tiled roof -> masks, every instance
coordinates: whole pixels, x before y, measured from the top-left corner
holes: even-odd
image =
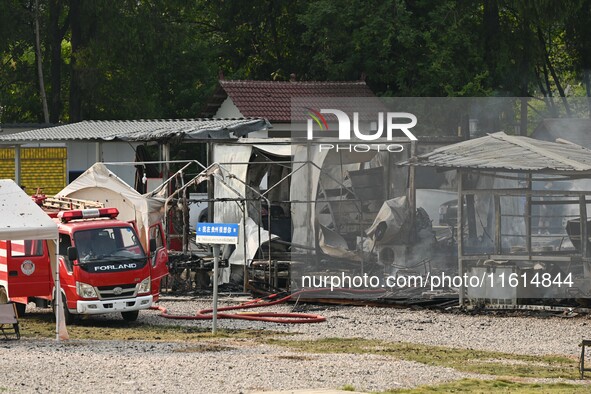
[[[451,169],[464,168],[468,169],[516,171],[521,172],[542,172],[562,174],[591,173],[591,150],[569,143],[561,143],[541,141],[526,137],[510,136],[501,131],[486,136],[443,147],[404,163],[419,166],[427,166]]]
[[[352,97],[375,97],[374,93],[368,87],[365,82],[359,81],[331,82],[310,81],[294,82],[270,81],[235,80],[219,80],[220,88],[210,102],[206,111],[208,116],[213,116],[226,97],[230,97],[243,116],[248,117],[262,117],[272,121],[290,122],[291,118],[291,99],[297,97]]]
[[[244,118],[240,119],[185,119],[163,120],[97,121],[85,121],[53,127],[0,136],[0,143],[42,141],[110,141],[114,140],[129,141],[153,141],[166,140],[172,138],[181,138],[185,140],[218,139],[226,139],[239,137],[258,130],[266,130],[270,125],[265,119]]]

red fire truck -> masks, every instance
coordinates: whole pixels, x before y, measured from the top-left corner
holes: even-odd
[[[58,223],[61,294],[64,305],[66,323],[71,323],[77,315],[120,313],[126,321],[137,320],[139,310],[148,308],[158,299],[161,279],[168,273],[168,256],[161,224],[150,227],[148,245],[142,245],[134,224],[116,219],[119,213],[117,208],[99,208],[62,210],[48,213]],[[4,272],[6,281],[0,280],[0,297],[4,296],[17,304],[17,309],[24,314],[27,302],[34,302],[39,306],[49,306],[55,294],[48,243],[44,240],[22,241],[0,241],[0,278]],[[42,203],[46,199],[42,198],[37,203]]]

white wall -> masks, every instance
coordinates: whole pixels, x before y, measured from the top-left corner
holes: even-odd
[[[97,143],[93,142],[67,142],[68,152],[68,171],[84,171],[92,166],[97,160]],[[135,159],[135,148],[138,144],[137,143],[117,142],[104,142],[100,144],[101,148],[100,152],[103,162],[133,162]],[[109,166],[109,169],[132,187],[135,180],[135,167],[132,165],[118,166]]]
[[[218,109],[218,110],[214,116],[214,118],[243,118],[244,116],[233,102],[228,96]]]
[[[216,118],[243,118],[244,116],[233,102],[230,97],[227,97],[218,109],[218,110],[214,116]],[[247,134],[249,138],[268,138],[268,133],[265,129],[264,131],[258,131]]]

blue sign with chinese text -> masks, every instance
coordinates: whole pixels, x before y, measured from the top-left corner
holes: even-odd
[[[203,244],[238,244],[239,224],[215,223],[197,223],[196,230],[196,242]]]

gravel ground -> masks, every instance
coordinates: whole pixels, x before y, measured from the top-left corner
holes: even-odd
[[[81,393],[86,392],[246,393],[273,390],[318,389],[336,389],[350,384],[358,390],[370,391],[438,383],[468,377],[486,377],[459,372],[452,369],[431,366],[374,355],[322,354],[306,354],[257,343],[249,339],[221,339],[217,351],[206,351],[196,343],[164,342],[72,340],[64,343],[24,338],[20,341],[0,342],[0,357],[11,362],[4,364],[10,370],[0,382],[0,389],[18,393],[43,392]],[[321,314],[327,318],[325,323],[293,325],[232,320],[219,320],[219,327],[226,329],[264,329],[299,334],[288,339],[314,339],[328,337],[358,337],[529,354],[558,354],[578,356],[580,338],[589,338],[591,323],[588,317],[564,318],[477,316],[454,314],[435,311],[363,307],[277,305],[263,310],[279,312],[296,311]],[[165,297],[159,302],[173,314],[194,314],[198,309],[211,307],[211,300]],[[170,325],[182,325],[209,328],[211,321],[168,320],[158,316],[158,311],[142,311],[139,321],[144,323]],[[222,297],[219,305],[233,305],[246,299]],[[112,316],[96,316],[97,320],[112,319]],[[41,313],[31,307],[28,312]]]
[[[547,354],[578,356],[580,352],[578,345],[583,338],[591,340],[591,316],[580,316],[572,318],[538,315],[533,316],[485,315],[472,315],[453,313],[445,313],[434,310],[420,310],[385,308],[304,305],[295,307],[289,303],[261,309],[266,311],[287,312],[295,311],[319,314],[328,318],[325,323],[291,325],[233,320],[220,320],[219,327],[231,329],[238,328],[256,328],[301,333],[297,339],[313,339],[330,337],[363,338],[410,342],[416,343],[534,355]],[[197,310],[211,307],[211,300],[200,300],[164,298],[160,304],[166,308],[170,314],[194,314]],[[157,311],[147,311],[141,317],[142,321],[158,324],[177,324],[210,327],[211,321],[192,321],[170,320],[159,317]],[[232,298],[220,298],[220,305],[234,305],[247,299]]]
[[[238,343],[223,351],[213,352],[192,351],[191,345],[172,343],[106,341],[73,341],[63,344],[57,344],[52,341],[25,341],[0,345],[0,356],[5,360],[10,359],[10,371],[0,386],[11,392],[25,393],[40,392],[78,393],[85,392],[125,393],[129,392],[204,393],[244,393],[269,390],[340,388],[347,384],[353,385],[357,390],[383,390],[389,388],[408,387],[458,379],[468,375],[444,368],[436,368],[414,363],[370,355],[305,355],[267,346],[250,346]]]

